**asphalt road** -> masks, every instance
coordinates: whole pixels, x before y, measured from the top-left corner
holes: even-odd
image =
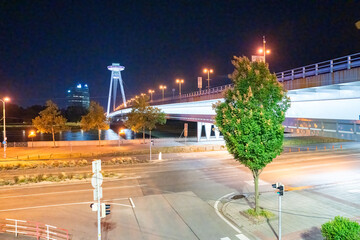
[[[238,229],[246,236],[246,229],[232,227],[218,215],[213,207],[217,200],[230,193],[253,193],[252,177],[250,171],[236,162],[228,153],[224,152],[211,152],[172,154],[164,155],[169,160],[155,161],[150,164],[123,167],[116,170],[125,176],[120,179],[110,179],[103,182],[103,201],[111,203],[111,214],[103,220],[103,230],[102,239],[214,239],[218,240],[241,239]],[[96,225],[97,221],[96,214],[92,212],[89,206],[93,198],[92,187],[89,180],[80,182],[49,184],[37,184],[13,187],[0,187],[0,219],[6,218],[32,220],[67,229],[72,233],[74,239],[96,239],[97,233]],[[260,191],[272,191],[271,182],[282,182],[288,187],[300,187],[304,186],[320,189],[325,193],[338,194],[347,201],[360,201],[360,190],[355,195],[360,183],[360,151],[354,150],[332,150],[324,151],[284,154],[267,166],[261,175]],[[328,186],[336,186],[339,192],[333,193],[334,189]]]

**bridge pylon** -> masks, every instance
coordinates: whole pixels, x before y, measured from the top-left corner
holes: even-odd
[[[125,95],[121,73],[125,68],[124,66],[120,66],[120,64],[118,63],[111,63],[113,64],[107,67],[111,72],[111,77],[110,84],[108,101],[107,110],[107,116],[109,116],[110,110],[111,99],[113,96],[113,106],[112,110],[115,111],[116,107],[116,98],[118,82],[120,87],[122,98],[123,103],[126,108],[126,100]]]

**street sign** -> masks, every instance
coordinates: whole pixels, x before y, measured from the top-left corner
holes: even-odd
[[[187,137],[188,135],[188,123],[184,123],[184,137]]]
[[[95,188],[93,191],[94,201],[96,201],[102,198],[103,196],[102,191],[102,187],[100,187],[98,188]],[[99,189],[99,193],[98,190],[98,189]]]
[[[94,188],[95,188],[99,187],[96,185],[100,184],[98,185],[101,186],[103,181],[103,177],[101,173],[99,172],[96,173],[92,176],[91,183]]]
[[[252,62],[258,61],[263,62],[264,62],[264,56],[254,55],[252,55]]]
[[[102,171],[101,170],[101,160],[96,160],[92,162],[92,171],[93,173],[98,172]]]
[[[202,89],[202,77],[198,77],[198,88],[201,89]]]

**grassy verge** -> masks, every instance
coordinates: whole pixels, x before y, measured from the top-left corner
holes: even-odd
[[[271,219],[275,217],[275,214],[269,211],[264,209],[260,209],[260,212],[258,214],[254,211],[256,210],[252,208],[243,212],[245,216],[249,218],[251,220],[255,222],[262,222],[268,219]]]
[[[14,176],[13,179],[3,180],[5,179],[0,179],[0,186],[11,185],[27,184],[31,183],[48,182],[57,182],[73,180],[85,180],[91,178],[93,174],[91,173],[79,173],[75,174],[62,172],[58,174],[46,174],[26,175]],[[121,175],[117,173],[109,172],[102,172],[103,176],[107,178],[121,178]]]
[[[300,136],[298,137],[285,137],[284,140],[283,146],[296,146],[312,144],[319,143],[328,143],[345,142],[349,142],[350,140],[341,139],[335,138],[324,137],[318,136]]]

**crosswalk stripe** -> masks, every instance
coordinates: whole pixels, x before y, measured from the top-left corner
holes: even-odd
[[[232,240],[230,238],[226,237],[222,238],[219,240]]]
[[[248,238],[243,234],[237,234],[236,237],[241,240],[249,240],[249,238]]]

